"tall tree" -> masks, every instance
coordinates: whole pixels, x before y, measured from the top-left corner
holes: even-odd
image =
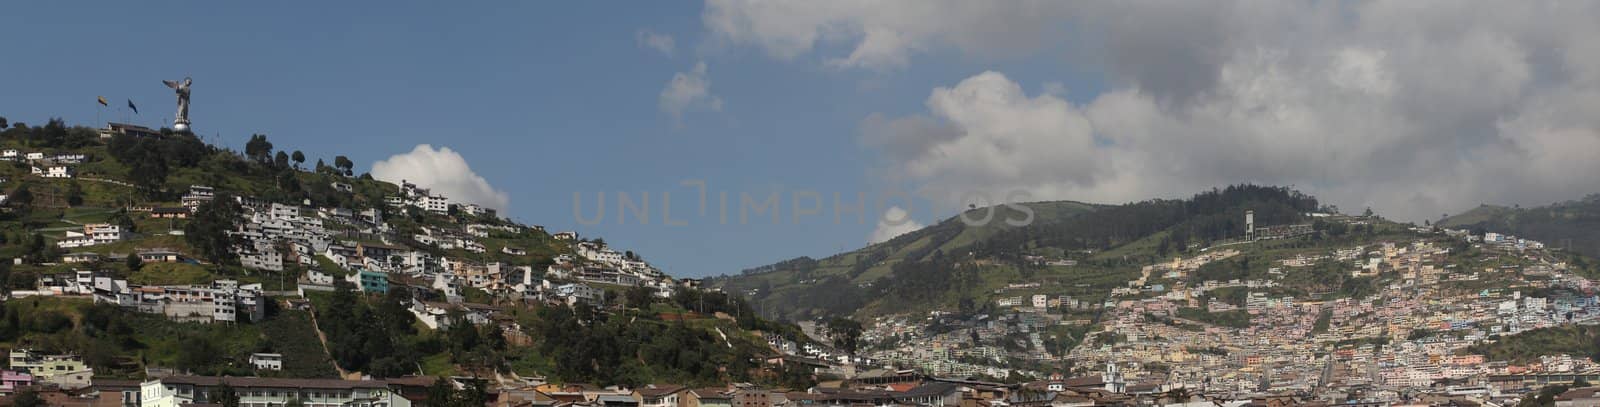
[[[220,405],[224,407],[238,407],[240,404],[240,397],[237,391],[231,386],[224,382],[218,387],[213,389],[207,394],[207,398],[210,403]]]
[[[295,150],[290,158],[294,161],[296,170],[306,161],[305,155],[299,150]]]
[[[858,322],[847,318],[837,317],[830,320],[827,324],[830,338],[835,347],[848,353],[854,353],[859,343],[859,340],[862,334],[862,325]]]
[[[626,305],[633,308],[644,309],[650,305],[654,299],[654,294],[652,289],[640,285],[628,288],[625,294]]]
[[[18,215],[26,215],[31,208],[34,200],[28,184],[24,183],[13,190],[5,203],[6,206],[10,206],[16,211]]]
[[[119,161],[123,161],[129,166],[129,175],[140,189],[149,196],[158,196],[164,185],[169,169],[166,161],[161,152],[155,149],[150,142],[138,141],[125,153],[123,157],[119,157]]]
[[[234,251],[238,239],[229,232],[234,230],[242,215],[242,209],[234,198],[225,193],[215,195],[214,199],[199,206],[190,221],[185,227],[185,240],[210,262],[217,264],[232,264],[237,262],[237,255]]]
[[[349,176],[353,174],[353,169],[354,163],[348,157],[341,155],[335,157],[335,167],[343,171],[344,175]]]
[[[84,201],[84,192],[81,186],[75,181],[69,183],[67,195],[67,202],[69,206],[81,206]]]
[[[247,143],[245,148],[246,156],[260,163],[268,163],[271,157],[273,145],[267,139],[265,135],[261,134],[253,134]]]

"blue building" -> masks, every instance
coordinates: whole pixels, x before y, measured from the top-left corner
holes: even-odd
[[[378,272],[366,270],[361,270],[357,274],[349,276],[347,280],[356,285],[357,289],[364,293],[371,294],[386,294],[389,287],[388,279],[386,274]]]

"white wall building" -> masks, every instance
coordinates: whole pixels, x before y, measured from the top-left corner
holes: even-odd
[[[207,402],[206,395],[224,383],[233,388],[239,398],[239,406],[282,406],[295,399],[307,406],[411,407],[410,401],[400,396],[387,382],[374,380],[306,379],[291,379],[244,377],[180,376],[171,376],[141,383],[140,407],[177,407],[185,405]]]
[[[249,362],[256,370],[268,370],[277,371],[282,370],[283,358],[282,354],[272,353],[252,353],[249,358]]]

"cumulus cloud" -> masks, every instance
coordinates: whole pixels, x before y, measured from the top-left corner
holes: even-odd
[[[684,113],[696,110],[721,111],[723,102],[721,98],[710,92],[711,83],[707,71],[707,66],[703,61],[696,64],[690,72],[679,72],[672,78],[661,92],[659,98],[659,106],[662,111],[668,114],[673,118],[675,123],[681,123]]]
[[[375,162],[372,166],[371,175],[377,179],[398,184],[403,180],[431,190],[435,194],[443,195],[454,203],[473,203],[503,211],[509,207],[509,198],[506,193],[493,187],[482,177],[475,173],[461,155],[447,147],[436,148],[423,143],[407,153],[394,155],[387,159]]]
[[[656,50],[664,55],[671,56],[675,49],[675,40],[671,35],[667,34],[659,33],[646,29],[641,29],[636,34],[636,41],[640,46]]]
[[[1540,204],[1600,192],[1599,161],[1592,159],[1600,144],[1600,42],[1600,3],[1395,2],[1143,3],[986,4],[994,15],[1033,11],[1079,23],[1074,56],[1103,66],[1109,88],[1079,105],[1060,98],[1055,84],[1029,84],[1035,93],[999,72],[984,72],[932,90],[924,101],[925,113],[899,116],[872,114],[861,123],[861,143],[880,152],[884,177],[909,181],[953,204],[961,192],[1025,189],[1038,198],[1111,202],[1183,196],[1215,186],[1245,182],[1295,186],[1350,211],[1369,205],[1385,215],[1419,221],[1486,203]],[[980,43],[1022,49],[989,30],[1007,31],[1005,25],[961,25],[960,4],[916,22],[883,17],[873,7],[824,2],[774,5],[715,1],[705,19],[712,31],[735,41],[759,45],[778,58],[792,58],[825,41],[854,41],[857,52],[868,46],[865,33],[886,28],[904,37],[890,56],[950,48],[966,53]],[[795,21],[770,21],[769,13],[794,13]],[[1019,30],[1042,31],[1025,23]]]
[[[826,64],[833,67],[889,70],[905,67],[912,56],[942,46],[954,46],[968,52],[990,55],[1011,55],[1038,47],[1047,34],[1060,29],[1049,22],[1065,14],[1066,7],[1051,1],[1031,0],[1001,4],[955,0],[895,0],[862,2],[830,0],[794,2],[774,2],[754,0],[708,0],[701,19],[715,39],[734,44],[758,46],[777,58],[794,59],[822,45],[844,42],[851,51],[846,54],[826,57]]]
[[[903,234],[921,229],[926,226],[912,219],[907,211],[898,206],[890,206],[879,219],[876,227],[869,237],[868,244],[874,244],[886,241]]]

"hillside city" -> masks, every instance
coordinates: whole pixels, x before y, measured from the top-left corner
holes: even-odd
[[[1587,355],[1556,354],[1505,360],[1481,344],[1531,331],[1538,333],[1594,324],[1598,314],[1593,280],[1570,273],[1564,260],[1551,256],[1539,242],[1491,233],[1471,236],[1466,230],[1422,230],[1413,239],[1295,254],[1274,263],[1262,279],[1207,280],[1188,285],[1189,275],[1211,263],[1239,255],[1239,250],[1223,248],[1205,254],[1144,266],[1140,277],[1101,302],[1045,294],[1011,295],[1016,292],[1039,291],[1037,283],[1009,286],[995,304],[1003,311],[960,320],[939,311],[925,317],[883,317],[867,328],[863,341],[893,339],[894,346],[868,353],[873,359],[944,375],[969,375],[1050,377],[1039,383],[1062,388],[1103,386],[1121,394],[1155,396],[1178,390],[1197,394],[1240,395],[1307,394],[1325,400],[1394,402],[1424,394],[1505,402],[1548,383],[1595,377],[1600,369]],[[1365,295],[1330,300],[1279,294],[1282,280],[1296,269],[1332,263],[1356,277],[1394,276]],[[1066,378],[1058,372],[1015,370],[1010,366],[1062,365],[1080,366],[1079,372],[1100,374]],[[1074,316],[1084,310],[1096,310],[1102,325],[1091,329],[1057,331],[1058,327],[1076,327],[1094,323]],[[1054,346],[1056,332],[1075,332],[1083,343],[1069,349]],[[1451,252],[1466,249],[1472,257]]]
[[[1279,215],[1298,222],[1259,225],[1251,208],[1219,210],[1244,224],[1238,235],[1207,241],[1162,240],[1153,261],[1124,268],[1098,283],[1073,283],[1071,278],[1103,278],[1090,265],[1095,249],[1026,254],[1013,260],[1054,278],[1017,278],[981,293],[982,304],[784,322],[752,307],[762,289],[734,290],[699,279],[671,277],[638,254],[580,234],[513,222],[484,206],[454,200],[407,181],[392,184],[354,173],[347,157],[304,167],[305,153],[276,150],[264,134],[253,136],[243,153],[206,145],[191,134],[119,123],[88,129],[53,120],[36,128],[18,122],[0,134],[7,292],[0,338],[10,351],[0,388],[10,405],[515,406],[763,407],[800,405],[1035,406],[1511,405],[1555,397],[1556,402],[1600,403],[1582,383],[1600,379],[1594,351],[1600,310],[1592,267],[1582,257],[1529,239],[1487,231],[1393,223],[1370,213],[1357,216],[1320,211]],[[996,266],[997,258],[955,255],[951,268]]]

